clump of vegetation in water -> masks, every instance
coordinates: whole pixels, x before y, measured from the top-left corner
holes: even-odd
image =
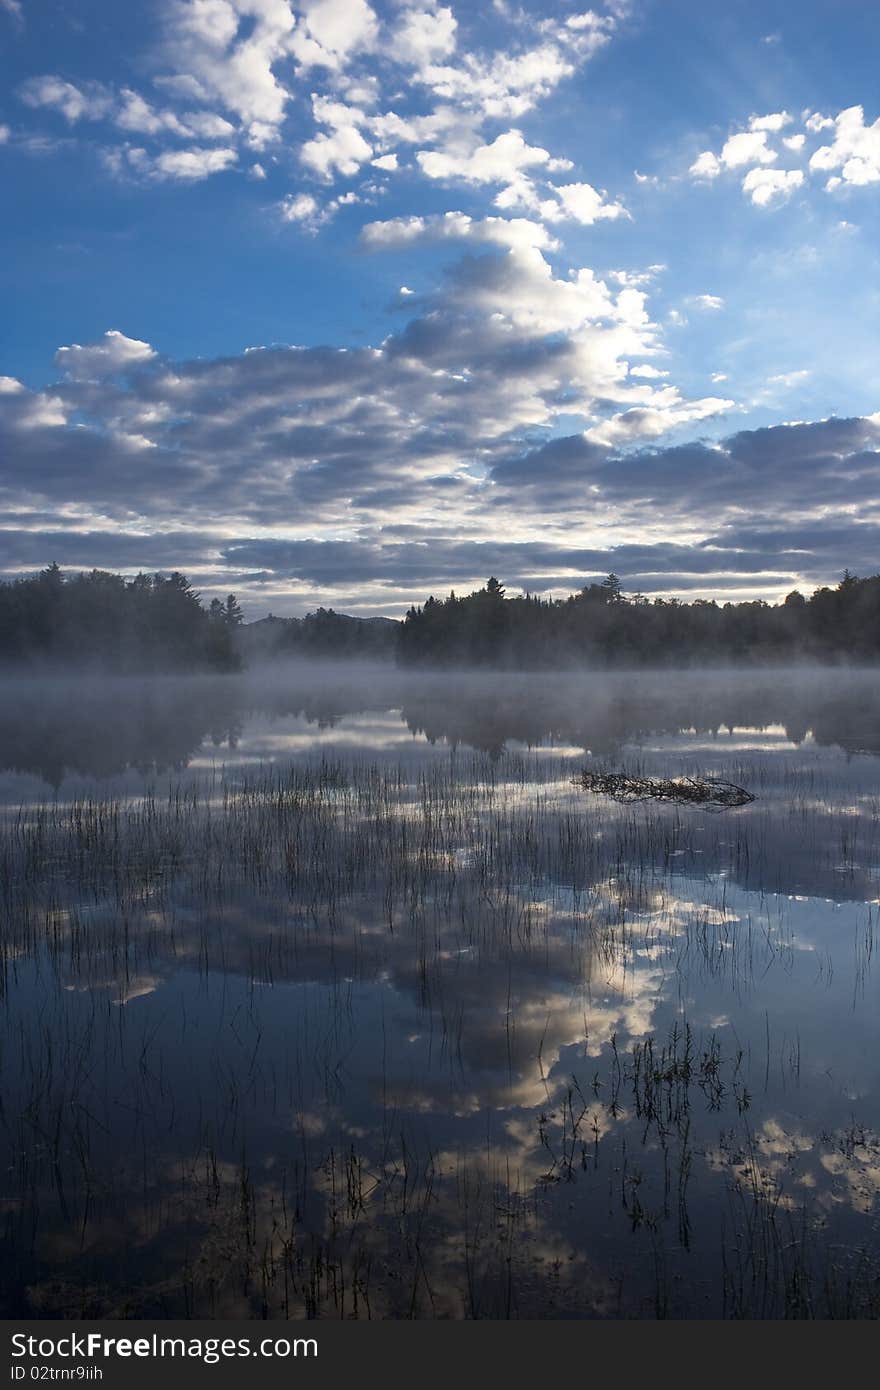
[[[620,802],[649,800],[672,801],[679,803],[690,803],[721,808],[742,806],[753,801],[755,797],[745,789],[730,782],[712,778],[683,777],[671,779],[661,779],[633,776],[621,773],[604,773],[585,770],[573,782],[589,791],[609,796]]]

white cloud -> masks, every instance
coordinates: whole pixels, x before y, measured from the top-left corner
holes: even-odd
[[[365,121],[364,111],[313,92],[312,107],[315,120],[330,129],[318,133],[314,138],[304,143],[300,151],[300,160],[325,181],[331,181],[335,170],[344,176],[353,176],[373,154],[372,146],[365,140],[359,128]]]
[[[312,221],[319,212],[319,205],[315,197],[307,193],[301,193],[296,195],[290,195],[284,199],[280,205],[283,219],[287,221]]]
[[[458,210],[427,216],[415,216],[368,223],[362,228],[361,239],[367,248],[373,250],[388,250],[418,243],[443,240],[468,240],[509,247],[532,247],[542,249],[551,249],[558,245],[540,223],[521,218],[488,217],[484,219],[474,219]]]
[[[355,75],[337,75],[330,79],[338,96],[353,105],[363,108],[373,108],[381,96],[381,88],[378,76],[360,71]]]
[[[392,36],[392,52],[396,61],[411,64],[418,68],[424,68],[450,55],[455,50],[457,23],[452,10],[447,7],[441,7],[433,11],[425,9],[405,11],[401,23]]]
[[[721,173],[721,165],[715,154],[710,151],[703,151],[690,166],[689,172],[693,177],[713,179]]]
[[[298,224],[313,235],[321,226],[332,219],[337,206],[334,202],[322,206],[314,196],[307,193],[286,196],[279,205],[279,210],[284,221]]]
[[[157,353],[148,343],[128,337],[117,330],[108,330],[100,342],[85,346],[77,344],[59,348],[55,360],[66,376],[77,381],[89,381],[111,376],[130,367],[143,364],[155,358]]]
[[[746,132],[740,132],[730,137],[722,148],[720,158],[723,165],[728,168],[737,168],[749,164],[770,164],[778,158],[777,153],[767,146],[767,130],[762,129]]]
[[[724,306],[724,300],[722,297],[706,293],[693,296],[691,302],[697,306],[705,310],[714,311],[721,310]]]
[[[206,106],[219,106],[239,121],[242,138],[254,149],[262,149],[276,138],[290,95],[274,70],[289,55],[296,22],[288,0],[169,0],[165,8],[166,33],[160,52],[173,71],[157,74],[156,86],[180,99]],[[110,119],[124,131],[157,138],[169,137],[229,142],[237,127],[216,109],[179,111],[158,107],[132,88],[123,88],[118,97],[97,83],[77,86],[54,75],[29,79],[20,92],[29,105],[55,108],[72,124],[82,119]],[[124,148],[106,160],[111,169],[139,163],[156,178],[197,179],[230,163],[229,153],[212,158],[197,151],[132,157]]]
[[[322,226],[332,220],[340,208],[358,203],[360,199],[359,195],[352,190],[322,204],[312,194],[305,192],[287,195],[278,205],[282,220],[300,224],[304,229],[313,234]]]
[[[4,124],[0,124],[0,145],[8,142],[10,135],[10,128]]]
[[[554,221],[564,218],[570,218],[584,225],[592,225],[599,220],[614,220],[631,216],[621,203],[605,201],[606,195],[598,191],[588,183],[579,182],[566,185],[555,185],[552,190],[553,197],[540,203],[540,212],[547,220]]]
[[[755,115],[750,118],[749,125],[749,131],[778,132],[791,123],[793,118],[787,111],[777,112],[759,116]]]
[[[822,146],[813,153],[810,160],[810,169],[816,171],[839,170],[838,179],[844,183],[859,186],[880,182],[880,117],[871,126],[865,126],[863,107],[853,106],[840,112],[833,121],[823,121],[822,125],[813,125],[812,130],[834,128],[834,138],[831,144]]]
[[[355,54],[372,48],[377,38],[378,28],[375,12],[365,0],[307,0],[303,7],[302,22],[293,37],[290,48],[302,68],[321,67],[334,71],[342,70]]]
[[[184,182],[197,182],[233,167],[239,161],[236,149],[220,147],[168,150],[154,155],[140,147],[127,146],[121,151],[110,152],[108,159],[111,165],[117,172],[130,171],[150,180],[158,182],[173,180]]]
[[[369,161],[385,173],[399,168],[398,145],[417,145],[417,168],[426,178],[501,185],[495,206],[540,215],[542,199],[550,221],[569,217],[585,224],[629,215],[624,208],[584,181],[538,191],[531,176],[539,168],[545,178],[573,165],[527,143],[517,128],[483,134],[486,121],[505,120],[529,110],[611,39],[616,20],[589,10],[558,19],[511,12],[504,17],[517,34],[517,47],[461,52],[454,8],[427,0],[400,0],[380,17],[366,0],[163,0],[164,27],[152,92],[69,83],[56,76],[30,80],[22,94],[31,104],[55,107],[67,120],[106,119],[137,140],[99,151],[108,169],[152,179],[198,180],[237,161],[230,151],[257,153],[259,170],[268,167],[260,153],[280,139],[298,76],[308,72],[316,87],[311,104],[316,130],[299,135],[299,156],[304,168],[325,182],[356,176]],[[365,73],[360,59],[382,52],[379,70]],[[377,108],[385,87],[402,110]],[[413,110],[415,93],[425,96],[434,109]],[[215,156],[195,147],[216,141],[223,148]],[[189,142],[189,150],[168,149],[176,140]],[[368,196],[385,190],[363,186]]]
[[[613,28],[613,22],[606,17],[601,16],[591,9],[568,17],[565,21],[565,28],[582,34],[586,33],[600,36],[598,41],[604,42],[607,35]],[[627,7],[621,4],[617,7],[622,10]],[[608,9],[613,9],[614,5],[609,5]]]
[[[718,415],[733,408],[735,403],[731,400],[713,397],[707,397],[693,401],[671,401],[662,409],[647,407],[635,407],[617,414],[586,432],[585,438],[595,443],[608,446],[615,446],[641,440],[657,438],[672,429]]]
[[[553,18],[533,22],[527,12],[521,11],[517,17],[522,27],[532,23],[542,40],[533,47],[516,52],[498,51],[489,55],[464,52],[456,63],[428,62],[415,70],[415,78],[443,100],[454,103],[487,119],[516,119],[534,107],[608,42],[615,27],[614,18],[598,16],[591,10],[561,23]]]
[[[549,152],[544,148],[528,145],[519,130],[512,129],[501,134],[490,144],[479,145],[465,152],[457,152],[451,149],[444,151],[419,151],[416,155],[417,163],[428,178],[440,180],[460,179],[473,184],[494,183],[512,183],[523,170],[537,166],[548,166],[551,160]]]
[[[279,136],[275,124],[267,121],[251,121],[245,133],[245,142],[250,149],[256,152],[261,152],[278,140]]]
[[[229,140],[235,133],[235,126],[217,114],[207,111],[191,111],[179,114],[171,110],[158,108],[133,89],[124,87],[117,95],[104,87],[93,83],[82,89],[53,75],[27,80],[20,90],[22,99],[30,106],[57,110],[71,125],[83,119],[95,121],[106,120],[126,132],[156,137],[165,136],[190,139]]]
[[[274,137],[283,119],[290,93],[275,73],[275,67],[291,54],[296,21],[287,0],[169,0],[166,43],[162,52],[174,71],[169,76],[183,83],[190,92],[201,92],[204,100],[216,102],[239,119],[257,145],[263,145]]]
[[[82,119],[98,119],[107,114],[112,104],[112,99],[106,89],[97,84],[91,84],[84,89],[53,75],[28,78],[20,88],[20,94],[25,103],[33,108],[43,107],[58,110],[71,125]]]
[[[554,44],[548,44],[518,55],[495,54],[488,62],[470,54],[465,55],[460,66],[429,65],[417,74],[417,79],[431,88],[437,97],[480,111],[484,117],[491,119],[517,118],[530,110],[562,81],[576,70],[576,64]]]
[[[222,139],[227,140],[235,134],[235,127],[223,117],[211,112],[185,112],[181,118],[181,122],[187,134],[203,139]]]
[[[779,154],[768,145],[768,134],[776,134],[792,121],[792,117],[785,111],[750,118],[748,129],[734,133],[724,143],[718,155],[711,151],[703,151],[690,166],[689,173],[695,179],[714,180],[725,170],[738,169],[748,166],[766,166],[776,162]],[[748,177],[743,186],[752,194],[752,201],[761,205],[782,194],[783,190],[790,191],[796,181],[787,175],[774,180]]]
[[[235,150],[226,148],[194,149],[164,152],[157,157],[154,164],[156,176],[185,180],[201,180],[211,174],[228,169],[237,162],[237,154]]]
[[[191,74],[185,73],[177,74],[157,74],[152,84],[163,91],[167,92],[174,98],[191,102],[204,103],[210,101],[210,95],[206,88]]]
[[[177,0],[175,5],[177,25],[181,32],[190,34],[219,50],[226,48],[236,35],[239,21],[238,9],[233,0]]]
[[[150,134],[169,132],[178,135],[188,135],[188,130],[173,112],[156,110],[141,95],[130,89],[123,89],[121,95],[121,105],[115,117],[116,124],[126,131]],[[225,123],[230,132],[232,127]]]
[[[656,276],[668,269],[665,264],[655,263],[642,270],[637,271],[627,270],[615,270],[608,272],[608,278],[621,285],[642,288],[650,285]]]
[[[802,170],[774,170],[757,168],[749,171],[744,178],[742,184],[743,191],[748,194],[754,205],[763,207],[784,201],[805,181]]]
[[[371,115],[364,118],[364,126],[377,145],[384,148],[391,145],[404,144],[428,144],[451,132],[461,137],[462,131],[471,136],[471,124],[453,107],[439,107],[429,114],[401,116],[397,111],[387,111],[378,115]]]
[[[5,407],[3,414],[8,417],[10,424],[15,431],[38,433],[45,430],[56,431],[68,424],[68,413],[62,400],[47,392],[30,392],[22,387],[21,391],[0,390],[0,405]],[[15,378],[4,378],[8,382]]]
[[[307,141],[300,150],[300,160],[322,178],[329,181],[335,171],[344,176],[351,176],[357,173],[363,163],[369,160],[374,151],[354,125],[338,126],[330,133],[320,132],[311,140]]]
[[[546,369],[557,384],[562,370],[569,386],[569,409],[595,395],[620,400],[645,400],[652,396],[651,388],[631,386],[627,380],[629,359],[654,355],[658,349],[657,330],[646,310],[646,294],[630,287],[616,293],[587,266],[572,271],[565,277],[556,277],[538,246],[514,245],[504,254],[463,262],[456,271],[447,273],[443,294],[449,312],[466,316],[465,322],[478,315],[490,342],[507,343],[506,352],[513,351],[516,342],[552,340],[556,345],[546,358]],[[541,371],[535,361],[532,384],[535,389],[541,384]]]
[[[781,137],[781,145],[793,154],[798,154],[806,147],[807,133],[814,135],[834,131],[833,140],[815,149],[809,160],[809,172],[829,174],[824,188],[831,193],[846,185],[863,186],[880,182],[880,117],[871,126],[865,123],[863,106],[857,105],[844,109],[835,118],[807,109],[800,114],[805,130]],[[736,132],[724,143],[719,156],[705,150],[692,164],[688,172],[695,178],[714,179],[725,169],[737,169],[752,165],[743,179],[742,186],[755,206],[766,206],[784,201],[805,181],[802,170],[769,170],[765,167],[776,162],[779,153],[768,144],[768,136],[779,134],[794,119],[787,111],[750,117],[748,130]]]

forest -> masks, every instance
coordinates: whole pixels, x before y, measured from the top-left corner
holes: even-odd
[[[497,577],[473,593],[412,605],[402,622],[380,617],[359,618],[322,608],[301,618],[269,617],[247,624],[235,594],[206,603],[182,573],[124,576],[99,570],[65,575],[54,562],[32,577],[0,583],[0,659],[7,668],[58,665],[68,668],[92,666],[117,672],[237,671],[254,662],[295,657],[384,660],[410,667],[474,667],[531,670],[547,668],[689,666],[813,660],[871,663],[880,657],[880,574],[862,579],[846,571],[836,587],[819,587],[807,598],[796,589],[777,605],[759,600],[723,603],[699,598],[689,601],[627,593],[615,573],[564,598],[547,599],[527,594],[508,596]]]
[[[167,576],[140,574],[131,579],[101,570],[65,576],[54,562],[34,576],[0,584],[0,658],[6,666],[59,665],[66,668],[87,666],[123,672],[218,670],[235,671],[243,666],[235,637],[243,616],[234,594],[224,603],[215,598],[207,608],[185,576],[176,571]]]
[[[722,603],[704,599],[650,598],[625,593],[615,573],[563,599],[545,599],[526,594],[508,598],[503,585],[493,576],[483,589],[464,597],[433,598],[408,612],[398,637],[398,660],[405,665],[489,666],[516,669],[594,665],[605,667],[715,665],[730,663],[804,660],[872,662],[880,656],[880,574],[862,580],[847,571],[836,588],[818,587],[809,598],[794,590],[778,605],[759,600]]]
[[[315,658],[392,659],[400,623],[384,618],[361,619],[322,608],[301,618],[266,618],[246,625],[236,594],[204,604],[201,595],[182,573],[140,574],[131,578],[101,570],[66,575],[54,562],[34,576],[0,583],[0,660],[7,669],[44,667],[95,668],[121,673],[237,671],[253,662],[299,656]]]

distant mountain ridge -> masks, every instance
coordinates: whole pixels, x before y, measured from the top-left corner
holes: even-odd
[[[237,649],[245,661],[269,660],[292,655],[335,657],[370,657],[376,659],[391,659],[395,654],[400,621],[383,616],[357,617],[330,609],[320,608],[302,618],[283,618],[270,614],[265,618],[240,625],[235,634]]]

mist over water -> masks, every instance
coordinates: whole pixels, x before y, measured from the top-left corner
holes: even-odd
[[[201,777],[207,768],[257,766],[339,751],[398,757],[414,764],[461,746],[500,758],[507,748],[569,748],[573,754],[615,755],[629,744],[644,750],[667,738],[694,752],[701,736],[729,753],[742,733],[748,746],[835,747],[851,753],[880,753],[880,698],[874,669],[810,667],[689,672],[493,673],[466,670],[443,674],[398,670],[383,663],[281,662],[238,674],[140,677],[54,675],[0,680],[0,764],[4,800],[29,800],[51,790],[61,795],[110,784],[134,791],[163,777]]]
[[[877,1090],[878,993],[873,961],[880,889],[880,704],[874,672],[854,670],[432,676],[382,667],[292,664],[220,677],[18,680],[0,685],[0,853],[3,863],[0,1076],[3,1091],[0,1298],[5,1316],[235,1315],[242,1316],[815,1316],[879,1313],[880,1097]],[[575,785],[583,768],[661,777],[724,777],[755,795],[752,804],[722,811],[649,801],[624,805]]]

